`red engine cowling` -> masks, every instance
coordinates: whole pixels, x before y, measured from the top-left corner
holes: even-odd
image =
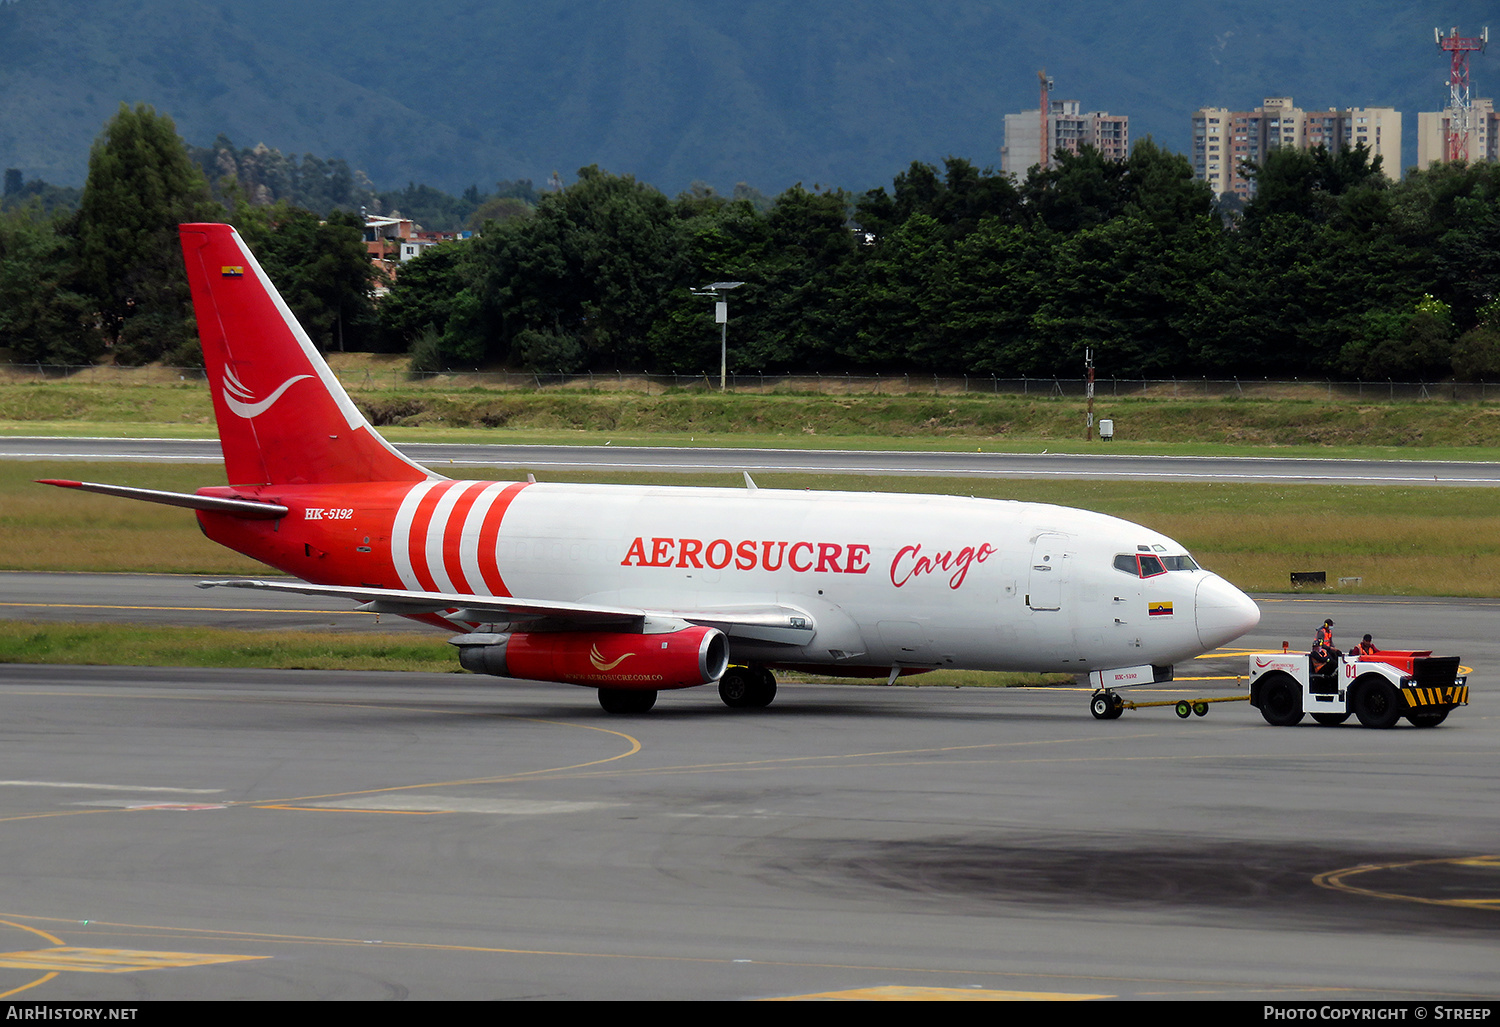
[[[500,636],[492,644],[460,646],[460,663],[466,670],[500,676],[585,685],[609,689],[656,690],[683,688],[709,683],[723,676],[728,664],[728,641],[722,632],[713,627],[693,626],[670,632],[650,634],[610,632],[520,632]]]

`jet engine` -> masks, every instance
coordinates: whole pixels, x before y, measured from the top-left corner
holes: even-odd
[[[652,691],[690,687],[712,682],[722,677],[728,667],[728,640],[720,629],[702,626],[687,626],[678,630],[655,633],[587,631],[520,632],[501,634],[475,633],[451,640],[460,648],[460,664],[471,672],[524,679],[577,684],[612,690]]]

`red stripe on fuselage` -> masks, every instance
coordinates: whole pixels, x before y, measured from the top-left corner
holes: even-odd
[[[476,584],[468,581],[462,567],[462,528],[473,505],[479,496],[483,494],[485,486],[484,482],[465,482],[461,484],[467,491],[456,500],[443,525],[439,526],[442,533],[442,552],[443,570],[456,591],[472,594],[477,592]]]
[[[413,573],[417,580],[419,590],[438,591],[438,585],[428,565],[427,554],[427,540],[434,512],[442,496],[450,489],[465,483],[453,481],[447,481],[429,489],[421,499],[412,520],[406,543]]]
[[[501,525],[508,508],[521,491],[528,486],[529,482],[514,483],[504,489],[488,510],[479,534],[477,558],[487,594],[508,598],[511,594],[504,582],[497,562],[497,550]]]

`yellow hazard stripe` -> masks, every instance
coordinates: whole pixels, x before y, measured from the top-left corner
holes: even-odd
[[[1457,685],[1437,688],[1425,687],[1404,687],[1402,691],[1408,707],[1435,705],[1468,705],[1468,685]]]

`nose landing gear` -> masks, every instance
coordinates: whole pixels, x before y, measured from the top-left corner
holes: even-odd
[[[1106,689],[1094,692],[1090,702],[1090,711],[1095,719],[1106,720],[1118,719],[1123,713],[1126,704],[1120,696],[1112,691]]]

